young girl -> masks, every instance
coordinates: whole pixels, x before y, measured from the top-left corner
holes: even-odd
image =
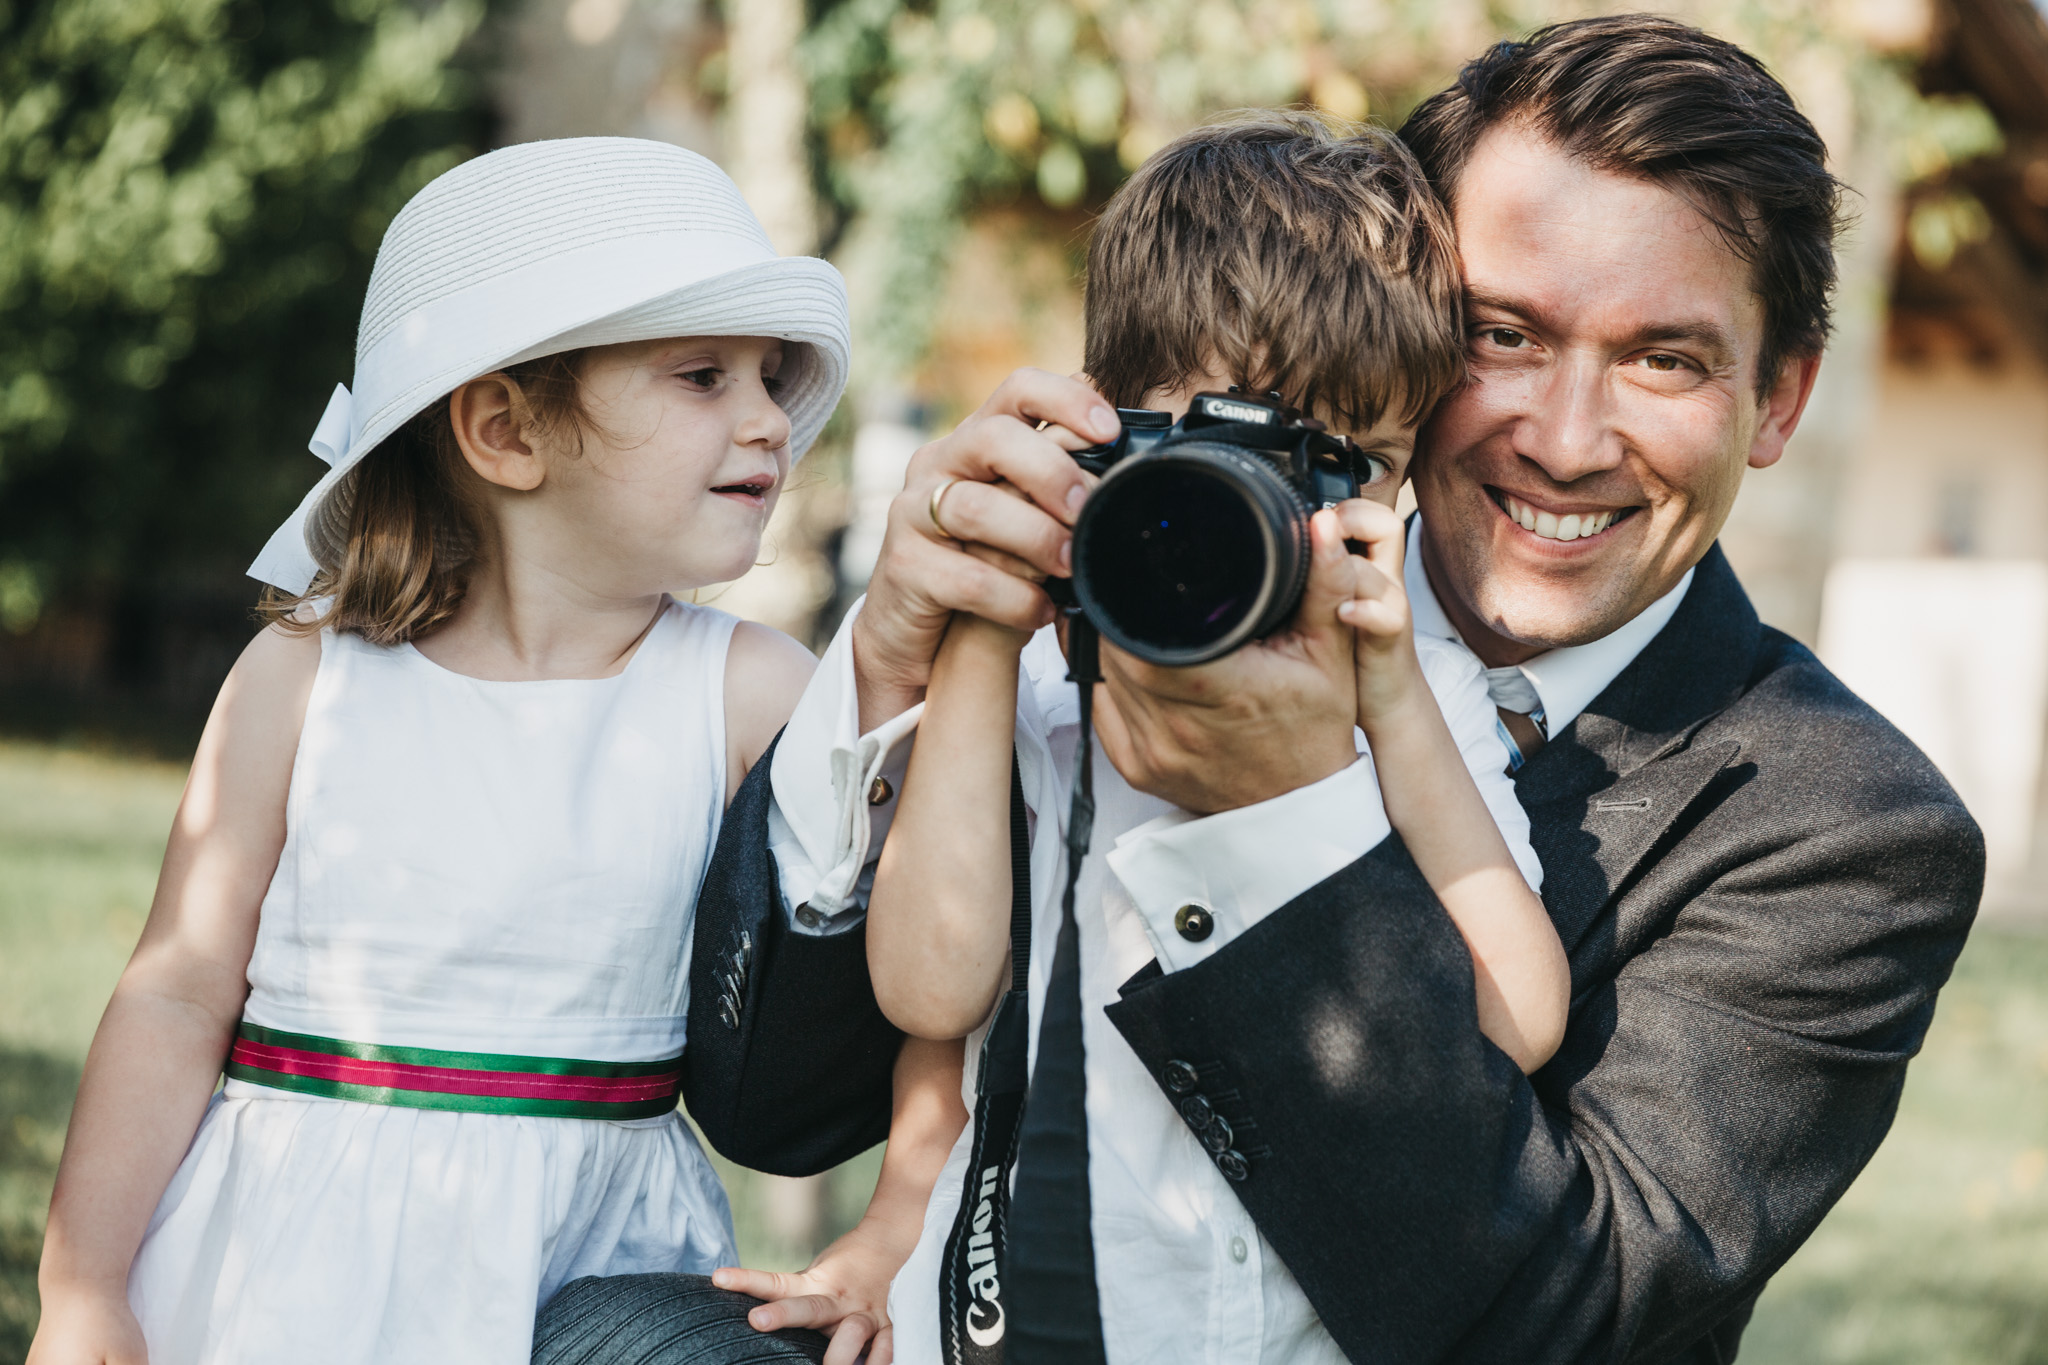
[[[676,1107],[695,896],[728,799],[788,715],[813,666],[795,641],[673,596],[745,573],[791,464],[815,439],[845,384],[848,327],[842,282],[821,260],[777,257],[732,183],[703,157],[649,141],[588,139],[509,147],[449,171],[411,200],[382,243],[362,317],[354,394],[338,390],[312,444],[333,466],[251,571],[286,592],[227,680],[195,759],[149,920],[92,1046],[49,1218],[34,1362],[527,1362],[536,1307],[569,1278],[640,1271],[703,1272],[736,1259],[727,1199]],[[916,1216],[926,1191],[893,1154],[884,1185]],[[892,1263],[843,1297],[877,1302]]]

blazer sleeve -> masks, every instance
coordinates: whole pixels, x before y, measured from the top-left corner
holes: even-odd
[[[1606,979],[1579,984],[1560,1053],[1531,1080],[1477,1031],[1470,956],[1395,835],[1194,968],[1134,977],[1109,1015],[1177,1105],[1196,1089],[1237,1135],[1236,1192],[1353,1362],[1562,1362],[1725,1358],[1704,1339],[1739,1332],[1755,1293],[1819,1221],[1880,1142],[1982,888],[1982,839],[1953,800],[1805,829],[1771,853],[1712,868],[1672,855],[1650,874],[1693,880],[1671,888],[1669,930],[1626,953],[1608,943]]]
[[[694,931],[682,1097],[693,1119],[716,1151],[744,1166],[783,1175],[809,1175],[829,1168],[886,1139],[890,1120],[892,1072],[902,1036],[883,1016],[873,994],[866,961],[864,923],[827,935],[796,934],[789,925],[768,840],[773,745],[752,767],[725,816],[699,898]]]

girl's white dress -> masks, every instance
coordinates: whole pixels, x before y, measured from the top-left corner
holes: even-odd
[[[376,1045],[617,1062],[659,1062],[683,1051],[694,902],[721,819],[725,786],[724,665],[735,619],[710,609],[670,603],[620,675],[600,680],[489,682],[453,674],[409,647],[383,648],[327,631],[289,788],[285,848],[261,912],[245,1019],[272,1029]],[[128,1286],[154,1365],[200,1362],[527,1363],[536,1306],[573,1277],[661,1270],[701,1272],[736,1259],[727,1198],[696,1141],[677,1113],[626,1122],[437,1111],[326,1099],[230,1079],[214,1101],[151,1221]]]

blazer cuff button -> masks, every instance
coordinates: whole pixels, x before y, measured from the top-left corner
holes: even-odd
[[[1187,1061],[1175,1059],[1168,1061],[1162,1069],[1162,1077],[1165,1087],[1175,1095],[1186,1094],[1194,1090],[1199,1080],[1197,1069]]]

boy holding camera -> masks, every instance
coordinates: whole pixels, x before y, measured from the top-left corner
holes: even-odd
[[[1182,416],[1205,392],[1214,411],[1297,409],[1351,441],[1360,497],[1312,515],[1308,554],[1350,572],[1349,601],[1309,593],[1300,612],[1333,612],[1355,632],[1357,758],[1331,777],[1268,804],[1289,804],[1283,844],[1270,839],[1274,812],[1183,812],[1097,768],[1094,826],[1107,855],[1082,864],[1075,895],[1094,1261],[1124,1269],[1095,1278],[1108,1358],[1342,1360],[1306,1299],[1229,1191],[1260,1159],[1256,1131],[1162,1094],[1101,1012],[1134,973],[1189,968],[1356,855],[1360,828],[1397,831],[1471,951],[1479,1027],[1527,1073],[1543,1065],[1561,1039],[1570,990],[1564,954],[1536,891],[1541,875],[1505,765],[1511,760],[1478,660],[1456,643],[1414,634],[1403,589],[1403,533],[1393,509],[1423,416],[1463,375],[1458,266],[1446,216],[1406,150],[1379,131],[1341,134],[1306,116],[1268,115],[1195,131],[1154,156],[1110,202],[1090,244],[1087,305],[1087,374],[1112,403]],[[1055,631],[1031,635],[960,614],[938,653],[904,788],[869,900],[868,948],[876,995],[891,1020],[916,1037],[968,1039],[978,1064],[1011,949],[1013,871],[999,856],[1020,803],[1029,827],[1031,1037],[1038,1035],[1061,919],[1057,887],[1068,871],[1058,831],[1078,753],[1080,710]],[[986,1135],[969,1129],[939,1179],[922,1238],[891,1293],[900,1358],[968,1360],[1003,1337],[999,1265],[966,1248],[988,1243]],[[1195,841],[1245,841],[1233,886],[1210,886],[1179,853]],[[1332,1038],[1332,1067],[1369,1066],[1368,1039]],[[1094,712],[1106,736],[1126,724],[1110,704]],[[1104,669],[1145,667],[1106,643]],[[945,533],[945,486],[930,499],[933,526]],[[1251,647],[1287,649],[1291,623]],[[964,1093],[973,1108],[980,1078],[971,1063]],[[976,548],[1014,572],[1028,567]]]

